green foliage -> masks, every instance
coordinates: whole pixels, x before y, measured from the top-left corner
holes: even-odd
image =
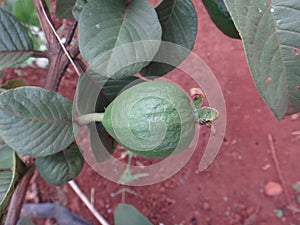
[[[91,0],[84,6],[79,19],[79,45],[82,56],[87,60],[90,65],[90,69],[103,76],[118,78],[132,75],[138,72],[151,61],[159,49],[162,32],[160,24],[155,10],[147,0],[134,0],[126,7],[123,0]]]
[[[2,166],[8,166],[0,164],[0,213],[1,215],[5,211],[15,187],[16,183],[20,180],[24,172],[25,168],[24,164],[23,163],[18,157],[15,153],[13,157],[14,158],[10,158],[10,160],[13,161],[8,164],[13,164],[13,168],[12,169],[8,169]],[[0,154],[1,156],[1,151]]]
[[[0,95],[0,130],[1,138],[10,146],[21,155],[30,155],[36,157],[40,157],[50,155],[60,151],[68,147],[74,141],[72,121],[72,102],[66,99],[58,93],[35,87],[22,87],[4,92]]]
[[[1,169],[6,168],[12,168],[13,166],[13,162],[14,152],[12,148],[10,148],[0,137],[0,167]]]
[[[161,46],[155,57],[149,65],[140,72],[144,76],[161,76],[171,71],[175,66],[180,64],[188,55],[192,49],[194,45],[196,38],[197,33],[198,25],[197,15],[193,4],[190,0],[163,0],[160,4],[156,9],[157,14],[162,27],[162,41],[164,41]],[[161,58],[166,59],[170,58],[173,65],[165,64],[161,62]],[[179,46],[174,48],[174,45],[168,45],[164,43],[165,42],[170,42]]]
[[[14,16],[24,23],[29,25],[33,25],[39,27],[40,25],[38,17],[35,9],[34,4],[32,0],[15,0],[11,2]],[[50,0],[46,0],[48,6],[50,9]]]
[[[11,89],[18,88],[16,87],[28,86],[28,84],[25,79],[21,78],[15,78],[17,79],[12,79],[7,81],[2,85],[0,87],[1,88],[8,90]]]
[[[1,23],[0,42],[0,70],[9,67],[24,61],[31,55],[30,49],[31,51],[33,49],[32,42],[24,26],[12,15],[6,11],[0,8],[0,19]]]
[[[239,33],[238,32],[235,26],[223,0],[202,0],[203,3],[211,19],[220,30],[226,35],[232,38],[240,39]]]
[[[5,172],[0,172],[0,207],[0,212],[4,212],[3,211],[7,205],[8,202],[10,197],[8,194],[8,193],[10,189],[11,181],[12,181],[13,173],[12,171],[3,171]]]
[[[196,110],[196,120],[201,124],[205,124],[206,122],[210,122],[216,119],[218,115],[218,111],[216,109],[208,107],[203,107],[201,108]]]
[[[131,169],[131,165],[132,157],[135,155],[131,152],[129,152],[127,151],[128,158],[128,162],[126,166],[126,168],[121,177],[118,183],[123,184],[128,184],[133,181],[143,177],[145,177],[149,175],[148,173],[140,173],[132,174]]]
[[[87,2],[87,0],[76,0],[76,2],[72,10],[73,17],[78,21],[80,16],[80,14],[84,6]]]
[[[134,207],[132,205],[124,204],[119,204],[114,213],[114,219],[115,225],[153,225],[147,218]]]
[[[56,0],[56,9],[55,13],[56,17],[61,19],[64,18],[72,18],[73,16],[72,11],[74,6],[76,2],[76,0]]]
[[[58,186],[64,184],[73,179],[79,174],[84,164],[84,160],[78,147],[76,144],[72,144],[66,149],[55,154],[49,156],[38,158],[35,160],[36,167],[44,180],[53,185]]]
[[[297,0],[289,0],[285,1],[275,0],[249,1],[251,0],[232,0],[234,1],[224,0],[227,6],[235,24],[240,33],[245,49],[247,58],[254,81],[258,90],[265,101],[278,119],[281,119],[287,114],[295,113],[300,111],[300,93],[299,89],[300,79],[300,59],[299,55],[300,23],[300,2]]]
[[[107,77],[89,70],[85,74],[80,77],[78,82],[76,96],[78,112],[81,115],[89,113],[98,112],[104,112],[105,107],[107,107],[110,102],[114,100],[122,89],[132,82],[138,81],[139,79],[133,76],[129,76],[124,78],[116,79],[109,78]],[[90,101],[86,101],[87,98]]]

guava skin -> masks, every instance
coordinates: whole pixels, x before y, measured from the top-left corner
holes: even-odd
[[[193,108],[189,98],[184,91],[175,85],[170,83],[159,81],[151,81],[138,84],[122,92],[106,109],[102,123],[109,134],[115,139],[124,147],[129,151],[147,158],[162,158],[184,150],[189,146],[195,134],[195,125],[196,121],[193,112]]]

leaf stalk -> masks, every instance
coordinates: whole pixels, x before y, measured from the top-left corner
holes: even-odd
[[[103,121],[104,113],[92,113],[84,115],[81,116],[77,119],[77,123],[82,126],[82,125],[86,125],[93,122],[101,122]]]

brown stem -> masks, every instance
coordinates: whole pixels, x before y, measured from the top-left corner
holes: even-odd
[[[74,36],[78,23],[76,20],[74,20],[70,29],[66,38],[66,45],[69,45],[71,42]]]
[[[59,75],[59,60],[62,56],[62,52],[58,41],[53,33],[52,29],[51,28],[51,24],[53,27],[53,23],[47,6],[45,0],[33,0],[39,19],[41,26],[42,29],[45,35],[45,37],[47,41],[48,55],[49,59],[49,65],[45,81],[43,87],[49,90],[57,90],[58,86],[57,88],[56,82]]]
[[[51,25],[49,24],[49,20],[52,25],[53,25],[53,21],[52,20],[46,3],[45,0],[33,0],[35,7],[36,10],[38,15],[42,30],[44,31],[45,37],[47,41],[47,45],[49,50],[52,46],[50,46],[54,43],[58,43],[58,42],[51,29]]]
[[[75,64],[79,70],[82,75],[86,70],[87,69],[86,66],[83,61],[79,59],[75,59],[74,64],[75,62]]]
[[[11,199],[10,202],[6,219],[4,225],[16,225],[18,221],[21,211],[22,206],[25,199],[26,191],[28,188],[31,179],[34,173],[34,166],[31,166],[21,180],[17,186]]]
[[[48,52],[46,51],[33,51],[31,56],[37,58],[48,58]]]
[[[56,76],[51,76],[47,81],[47,78],[45,84],[48,84],[46,83],[48,80],[50,85],[54,84],[55,89],[53,90],[57,90],[58,87],[64,74],[68,67],[68,66],[70,63],[69,59],[67,58],[62,49],[60,49],[60,50],[57,57],[61,60],[57,61],[59,62],[58,66],[53,68],[55,71]],[[77,44],[73,44],[68,50],[69,53],[72,58],[75,58],[79,53],[79,48]],[[45,89],[47,87],[46,85]]]
[[[69,63],[69,61],[66,57],[60,45],[59,41],[56,37],[54,31],[52,30],[53,24],[49,11],[45,2],[45,0],[33,0],[35,5],[36,10],[40,21],[41,26],[45,34],[47,42],[48,51],[49,65],[43,87],[46,89],[51,90],[57,91],[59,84],[63,74],[64,74]],[[76,28],[76,23],[72,27],[68,36],[68,42],[71,42],[71,38],[72,38]],[[77,56],[80,52],[76,46],[73,48],[77,51],[73,52],[73,56]]]

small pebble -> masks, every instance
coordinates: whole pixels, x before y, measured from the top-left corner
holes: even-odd
[[[271,165],[269,164],[267,164],[263,166],[262,169],[264,171],[269,170],[267,169],[271,168]]]
[[[274,197],[280,195],[283,191],[282,185],[276,182],[271,181],[267,183],[264,187],[264,191],[267,196]]]
[[[210,210],[210,206],[208,202],[204,202],[203,207],[204,210]]]
[[[291,120],[297,120],[299,118],[299,114],[295,114],[291,115]]]

